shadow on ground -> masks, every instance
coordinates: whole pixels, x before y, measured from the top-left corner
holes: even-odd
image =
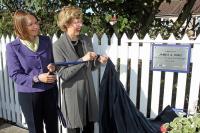
[[[27,133],[29,132],[25,129],[21,128],[9,123],[6,121],[2,119],[0,119],[0,133]]]

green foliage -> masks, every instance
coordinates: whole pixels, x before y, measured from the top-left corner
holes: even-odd
[[[86,15],[85,19],[88,20],[88,24],[86,23],[85,22],[85,27],[87,27],[88,31],[84,31],[90,35],[92,35],[94,33],[98,33],[98,35],[102,35],[105,31],[106,33],[106,29],[103,27],[106,27],[107,23],[104,21],[104,17],[103,16],[99,16],[95,15],[91,17],[87,17]],[[101,18],[103,19],[98,19]]]
[[[155,19],[155,15],[159,10],[159,5],[165,0],[97,0],[99,1],[93,0],[1,0],[4,2],[0,6],[0,35],[4,33],[8,34],[12,34],[12,22],[11,18],[13,12],[18,9],[27,9],[32,11],[40,18],[41,30],[42,34],[49,34],[51,35],[55,33],[60,36],[61,32],[57,26],[56,22],[57,14],[61,7],[69,5],[76,5],[83,9],[82,10],[84,14],[84,22],[83,33],[87,33],[90,35],[97,32],[97,35],[101,35],[106,32],[109,35],[115,34],[120,37],[124,32],[131,36],[136,32],[140,37],[144,37],[145,34],[148,33],[152,36],[154,36],[159,33],[164,36],[164,39],[168,37],[171,30],[169,26],[166,22],[161,22],[160,19]],[[109,24],[113,16],[116,16],[118,22],[113,25]],[[174,28],[177,36],[181,34],[180,28]],[[181,23],[184,19],[180,19],[180,25]],[[175,23],[170,22],[171,26]],[[172,0],[167,0],[168,3]],[[179,23],[177,21],[177,27]]]
[[[174,119],[171,123],[168,123],[164,124],[164,127],[168,129],[166,130],[170,132],[168,133],[200,133],[200,114],[195,114],[195,115],[187,117],[178,117]]]
[[[5,13],[1,13],[0,16],[0,36],[4,34],[10,35],[12,32],[10,32],[14,30],[13,29],[11,25],[12,25],[12,23],[11,19],[12,19],[9,13],[3,12]]]
[[[50,0],[19,0],[3,0],[3,4],[0,14],[0,26],[1,32],[0,30],[0,35],[5,34],[9,34],[13,33],[12,16],[15,11],[19,9],[29,10],[33,12],[38,18],[40,22],[41,32],[42,34],[46,34],[53,35],[54,33],[58,33],[59,30],[56,24],[56,14],[58,14],[54,11],[57,10],[59,5],[58,1],[57,0],[52,1]],[[55,3],[56,1],[58,2],[56,3]],[[5,19],[5,23],[4,21]]]

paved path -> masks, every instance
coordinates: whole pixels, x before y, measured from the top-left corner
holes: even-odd
[[[5,124],[0,125],[0,133],[28,133],[28,131],[27,130],[13,125],[5,123]]]

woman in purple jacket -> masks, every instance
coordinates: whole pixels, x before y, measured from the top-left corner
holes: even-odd
[[[57,106],[57,96],[58,92],[56,82],[56,76],[49,73],[55,71],[55,67],[49,63],[53,62],[51,41],[49,37],[39,35],[39,25],[37,20],[35,16],[31,13],[26,11],[19,10],[15,12],[13,18],[14,24],[14,28],[17,38],[6,46],[6,51],[8,71],[9,75],[16,84],[16,88],[18,92],[19,101],[22,111],[24,114],[28,127],[29,133],[43,133],[43,122],[45,123],[46,133],[58,133],[58,129]]]

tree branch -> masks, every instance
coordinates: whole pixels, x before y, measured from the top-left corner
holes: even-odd
[[[178,18],[175,22],[173,26],[171,28],[171,32],[175,34],[178,32],[176,31],[179,31],[182,26],[190,14],[193,7],[196,1],[197,0],[187,0],[187,2],[184,6],[182,11]]]

